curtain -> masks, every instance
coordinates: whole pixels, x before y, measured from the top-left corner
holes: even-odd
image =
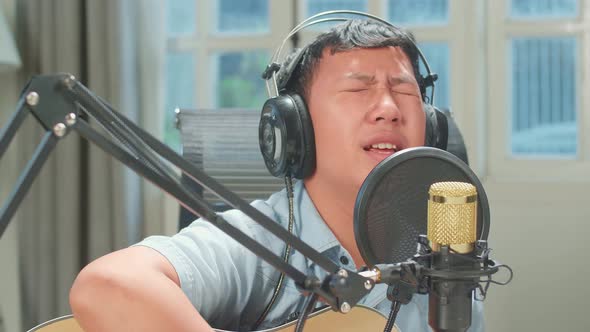
[[[0,332],[9,331],[22,331],[20,319],[21,314],[20,297],[20,280],[18,272],[18,232],[17,221],[13,220],[0,239]],[[0,128],[5,126],[14,111],[17,102],[18,88],[17,78],[18,74],[18,68],[0,68]],[[0,200],[1,204],[7,199],[13,188],[18,172],[17,157],[18,153],[16,138],[0,159]],[[12,3],[4,3],[0,2],[0,14],[5,16],[11,39],[14,35],[16,12]],[[0,40],[0,49],[6,45]]]
[[[151,185],[147,185],[115,160],[73,133],[63,140],[46,163],[18,212],[20,263],[22,289],[23,327],[27,329],[51,318],[70,313],[68,294],[73,281],[82,266],[91,260],[137,241],[144,236],[162,232],[164,195]],[[164,30],[164,2],[156,0],[129,1],[123,0],[17,0],[17,19],[20,51],[23,56],[23,86],[31,75],[61,72],[70,72],[80,79],[89,89],[106,100],[115,108],[157,137],[162,137],[163,82],[165,45]],[[34,121],[30,121],[19,136],[20,166],[25,164],[39,140],[41,130]]]

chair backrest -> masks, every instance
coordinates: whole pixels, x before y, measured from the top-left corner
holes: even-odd
[[[258,128],[260,110],[248,109],[179,109],[176,115],[176,122],[181,134],[182,148],[182,153],[185,158],[193,163],[200,169],[248,202],[257,199],[266,199],[271,194],[282,189],[284,185],[284,180],[271,176],[266,167],[259,149]],[[184,180],[220,211],[229,208],[224,203],[211,193],[202,190],[198,184],[183,176]],[[195,216],[182,208],[179,225],[183,227],[194,220]]]
[[[458,157],[460,159],[467,164],[469,164],[467,152],[463,137],[461,133],[459,128],[454,119],[451,111],[447,108],[441,108],[440,110],[447,116],[448,128],[448,134],[447,151]]]
[[[265,199],[274,192],[281,190],[284,186],[284,180],[273,177],[267,170],[259,150],[258,135],[258,128],[260,111],[253,109],[179,109],[176,115],[176,122],[181,134],[183,156],[209,175],[247,201],[258,199]],[[448,109],[442,109],[443,113],[447,115],[449,127],[448,144],[448,151],[454,154],[468,164],[465,145],[461,134]],[[211,193],[202,190],[199,185],[190,179],[183,176],[183,180],[199,193],[219,211],[226,210],[228,206]],[[180,229],[193,221],[197,217],[181,207],[179,225]]]

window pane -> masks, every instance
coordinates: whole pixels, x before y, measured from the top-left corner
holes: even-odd
[[[171,147],[179,150],[180,146],[180,137],[178,131],[175,126],[175,120],[174,109],[178,107],[181,108],[196,108],[194,96],[196,90],[195,77],[195,63],[193,54],[189,52],[178,52],[180,53],[168,52],[166,62],[166,85],[165,108],[165,127],[164,140]]]
[[[167,20],[167,29],[169,37],[177,37],[177,36],[194,34],[196,29],[196,0],[166,0]]]
[[[325,11],[338,10],[352,10],[366,12],[367,10],[367,0],[306,0],[306,18]],[[310,29],[319,30],[327,29],[343,22],[334,22],[329,22],[317,24],[310,27]],[[338,15],[334,16],[329,16],[318,18],[320,19],[332,17],[340,17],[359,18],[359,15]]]
[[[449,89],[450,85],[449,68],[449,48],[447,43],[443,42],[426,42],[418,44],[425,57],[432,72],[438,74],[438,79],[435,83],[435,98],[434,105],[440,108],[450,108],[450,97]],[[421,61],[420,63],[420,69],[423,76],[426,72],[426,71]],[[430,88],[427,91],[427,96],[430,97]]]
[[[511,40],[512,56],[511,62],[512,82],[512,123],[511,152],[516,155],[550,155],[566,157],[573,157],[577,152],[577,103],[576,88],[577,46],[575,37],[555,37],[553,38],[516,38]]]
[[[388,18],[393,24],[414,25],[426,26],[439,25],[444,25],[448,23],[448,0],[388,0]]]
[[[367,8],[367,0],[309,0],[305,2],[307,3],[306,17],[309,17],[318,13],[331,10],[353,10],[366,12]]]
[[[258,51],[240,52],[227,52],[214,55],[214,61],[217,72],[216,76],[217,80],[215,89],[216,99],[216,106],[220,108],[236,107],[261,109],[262,106],[267,97],[265,85],[261,75],[265,68],[269,57],[267,51],[256,50]]]
[[[557,18],[576,17],[578,14],[578,0],[511,0],[510,11],[510,16],[513,18],[529,19],[550,18]]]
[[[224,33],[253,33],[265,32],[269,30],[268,7],[268,0],[217,0],[217,11],[216,16],[217,18],[216,31]]]

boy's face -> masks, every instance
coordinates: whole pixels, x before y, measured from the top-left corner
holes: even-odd
[[[383,47],[385,48],[367,49],[359,48],[331,54],[329,49],[325,49],[311,80],[307,102],[314,128],[316,149],[317,167],[311,179],[315,178],[324,184],[348,187],[352,184],[357,192],[369,172],[382,160],[399,150],[424,145],[425,129],[425,120],[420,92],[410,61],[400,47]]]

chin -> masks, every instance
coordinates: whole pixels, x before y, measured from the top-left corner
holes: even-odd
[[[378,163],[375,163],[373,166],[364,168],[363,172],[358,174],[354,182],[356,187],[357,192],[358,191],[370,173]]]

